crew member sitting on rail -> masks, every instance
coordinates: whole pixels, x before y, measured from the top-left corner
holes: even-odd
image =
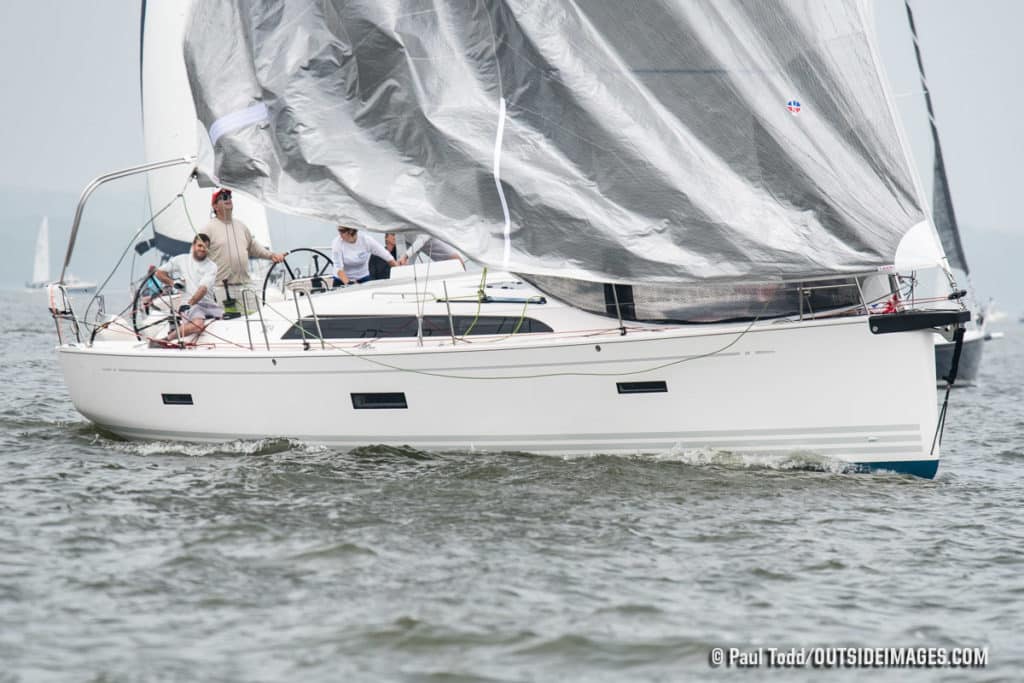
[[[199,335],[205,328],[208,320],[222,318],[224,310],[217,302],[213,290],[217,269],[217,265],[207,256],[210,239],[205,233],[198,233],[192,242],[191,253],[178,255],[169,260],[162,268],[156,269],[153,275],[165,285],[174,286],[176,280],[183,281],[183,294],[185,302],[178,307],[179,322],[160,343],[165,343],[194,334]]]

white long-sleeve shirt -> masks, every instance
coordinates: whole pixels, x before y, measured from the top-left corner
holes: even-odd
[[[369,276],[369,262],[371,253],[389,262],[395,259],[378,241],[358,232],[354,244],[343,240],[339,234],[332,242],[332,254],[335,275],[342,270],[350,281],[360,280]]]

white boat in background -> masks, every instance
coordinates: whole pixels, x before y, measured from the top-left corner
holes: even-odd
[[[32,280],[26,283],[26,288],[36,290],[46,288],[53,282],[50,276],[49,251],[49,235],[48,216],[43,216],[38,229],[34,255]],[[87,293],[96,289],[96,284],[91,282],[81,280],[67,270],[63,284],[66,291],[74,293]]]
[[[80,279],[69,270],[66,275],[63,285],[65,291],[72,293],[89,293],[94,292],[97,288],[97,283]]]
[[[49,238],[48,217],[44,216],[38,228],[34,254],[32,279],[24,285],[30,289],[41,289],[46,287],[52,282],[49,273]]]
[[[988,332],[972,326],[965,331],[961,352],[957,361],[957,371],[955,378],[960,384],[969,385],[976,383],[980,370],[981,361],[984,353],[984,345],[986,340],[991,338]],[[935,347],[935,369],[937,385],[942,386],[946,385],[956,356],[956,343],[937,333],[933,339]]]
[[[62,337],[57,353],[74,406],[92,422],[123,437],[202,441],[282,437],[347,446],[386,444],[420,448],[572,454],[716,451],[935,476],[945,410],[936,406],[933,332],[962,340],[966,310],[910,310],[895,273],[946,265],[880,76],[867,6],[857,0],[827,2],[697,3],[681,9],[673,2],[486,5],[473,12],[403,12],[399,0],[322,11],[253,0],[240,18],[234,6],[197,3],[186,27],[185,58],[198,111],[216,153],[201,173],[274,206],[335,222],[429,233],[486,266],[482,273],[464,273],[456,260],[394,268],[388,280],[329,290],[330,262],[313,250],[293,254],[245,297],[249,315],[212,322],[197,339],[175,346],[160,342],[180,301],[174,290],[139,294],[127,314],[81,324],[60,287],[52,288],[50,308]],[[176,163],[170,159],[102,176],[100,181]]]

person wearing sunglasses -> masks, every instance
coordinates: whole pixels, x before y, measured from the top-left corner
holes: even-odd
[[[335,270],[334,287],[365,282],[371,279],[369,264],[371,255],[376,255],[390,266],[404,265],[406,259],[397,260],[377,241],[365,235],[361,235],[356,228],[338,225],[338,236],[332,241],[332,256]]]
[[[223,187],[212,194],[211,203],[214,216],[202,231],[210,237],[209,257],[217,266],[216,282],[218,289],[226,284],[225,298],[241,298],[241,288],[249,284],[249,258],[269,259],[275,263],[283,261],[286,254],[273,252],[255,241],[248,227],[245,223],[233,217],[232,191]]]

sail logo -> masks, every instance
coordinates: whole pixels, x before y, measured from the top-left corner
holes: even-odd
[[[793,99],[788,101],[786,107],[791,114],[795,116],[799,114],[801,110],[801,104],[797,99]]]

